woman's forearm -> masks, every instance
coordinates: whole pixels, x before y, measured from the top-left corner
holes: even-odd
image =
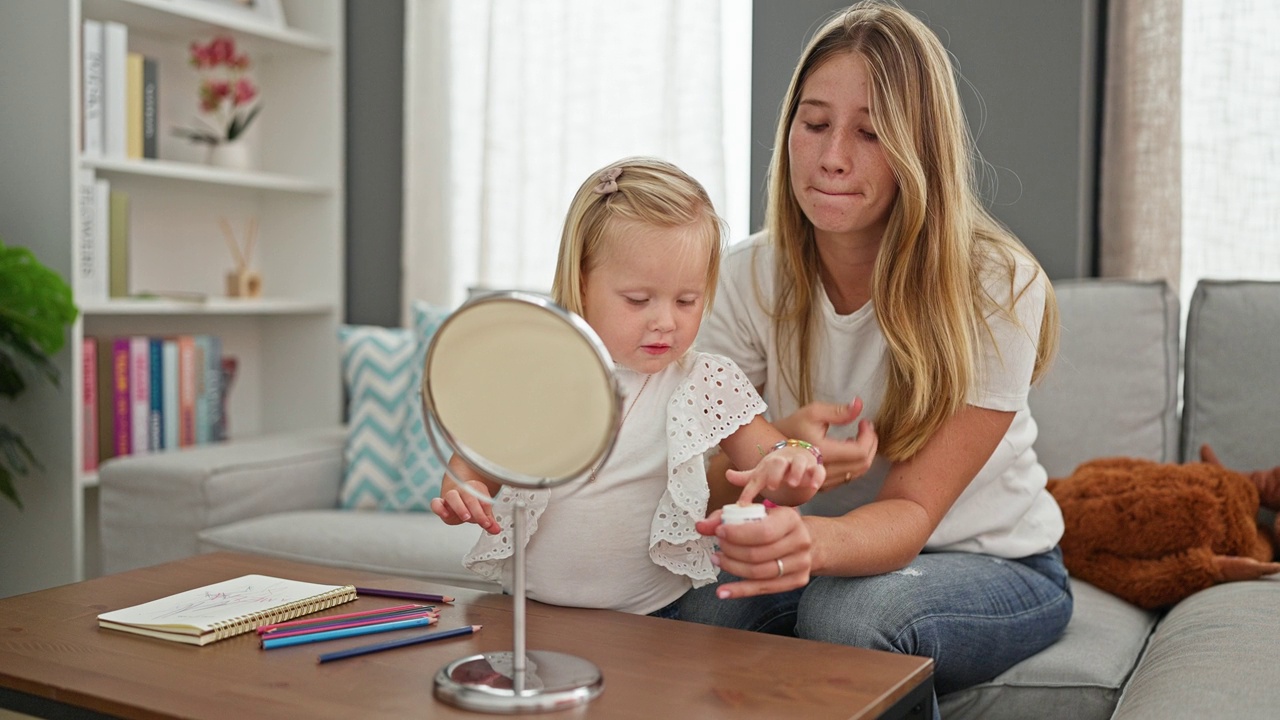
[[[866,576],[890,572],[903,568],[916,558],[925,545],[932,527],[923,508],[914,502],[901,499],[878,500],[838,517],[805,516],[804,520],[812,537],[812,561],[811,574],[833,576]]]

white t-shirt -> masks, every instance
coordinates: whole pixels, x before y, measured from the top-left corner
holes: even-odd
[[[968,402],[975,406],[1016,413],[1003,440],[927,541],[925,550],[979,552],[1012,559],[1052,550],[1063,533],[1063,516],[1046,487],[1047,476],[1032,447],[1038,429],[1028,409],[1027,398],[1043,313],[1046,280],[1030,262],[1022,260],[1018,263],[1013,288],[1026,288],[1015,308],[1021,327],[999,316],[988,318],[995,342],[983,332],[985,366]],[[772,321],[762,306],[772,307],[775,295],[774,250],[763,232],[731,247],[724,258],[716,302],[698,337],[698,349],[731,357],[764,396],[770,419],[786,417],[801,407],[781,376]],[[862,418],[874,419],[884,398],[887,346],[870,302],[849,315],[838,315],[825,292],[818,292],[819,342],[813,370],[814,400],[846,404],[858,395],[864,402]],[[865,477],[818,496],[801,509],[808,514],[838,516],[877,497],[890,465],[879,456]],[[987,290],[996,302],[1004,304],[1011,294],[1007,277],[988,278]],[[830,437],[847,438],[856,434],[857,423],[830,428]]]
[[[698,534],[693,524],[706,516],[709,494],[703,457],[723,439],[765,411],[764,404],[744,374],[726,358],[694,351],[649,377],[617,365],[624,417],[612,452],[593,479],[581,478],[548,490],[515,490],[505,486],[495,498],[495,515],[504,531],[497,535],[483,534],[464,560],[465,567],[510,587],[513,539],[510,532],[513,500],[522,498],[527,505],[526,564],[526,596],[557,605],[611,609],[646,615],[667,605],[692,588],[712,582],[718,573],[710,561],[714,541]]]

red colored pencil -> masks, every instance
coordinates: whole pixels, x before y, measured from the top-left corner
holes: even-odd
[[[405,611],[428,606],[413,604],[405,604],[394,606],[326,616],[291,620],[262,626],[256,629],[259,634],[270,632],[280,628],[288,628],[319,623],[326,623],[350,618],[377,615],[393,612]]]

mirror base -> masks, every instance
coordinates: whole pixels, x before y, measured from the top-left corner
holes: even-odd
[[[473,711],[500,714],[561,710],[585,704],[599,695],[603,688],[603,678],[598,668],[587,660],[563,653],[544,651],[526,652],[527,663],[522,683],[517,683],[512,661],[514,654],[510,652],[489,653],[461,658],[445,666],[436,674],[434,692],[439,700],[457,707]],[[524,686],[517,691],[517,684]]]

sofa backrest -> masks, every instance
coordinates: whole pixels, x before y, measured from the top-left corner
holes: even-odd
[[[1035,451],[1051,477],[1064,477],[1083,461],[1101,457],[1121,455],[1170,462],[1178,460],[1179,436],[1177,397],[1180,316],[1177,297],[1164,281],[1085,279],[1054,282],[1061,315],[1060,351],[1047,377],[1030,392],[1029,405],[1039,430]]]
[[[1203,280],[1198,283],[1188,307],[1184,372],[1185,378],[1182,429],[1183,460],[1198,459],[1200,445],[1209,443],[1225,466],[1242,470],[1270,468],[1280,464],[1280,371],[1280,282]]]

